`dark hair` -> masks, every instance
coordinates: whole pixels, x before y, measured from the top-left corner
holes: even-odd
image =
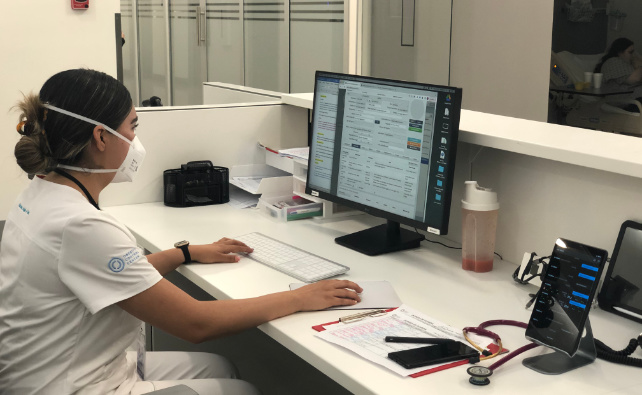
[[[38,96],[32,94],[27,96],[16,106],[21,111],[19,122],[24,122],[24,126],[17,131],[23,136],[16,145],[14,152],[19,166],[29,174],[37,174],[51,171],[57,164],[76,165],[81,160],[83,152],[91,140],[95,125],[55,111],[46,109],[43,104],[48,104],[83,116],[103,124],[115,130],[122,124],[132,109],[132,99],[127,89],[117,80],[102,72],[85,69],[74,69],[58,73],[48,79],[42,87]]]
[[[594,72],[598,73],[601,72],[602,65],[609,59],[615,57],[619,56],[619,54],[625,51],[634,44],[632,40],[622,37],[613,41],[608,51],[601,59],[599,63],[595,66]]]

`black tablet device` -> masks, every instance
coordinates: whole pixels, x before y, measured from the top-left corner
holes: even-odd
[[[600,308],[642,323],[642,224],[634,221],[625,221],[621,227],[609,266],[606,273],[603,285],[598,296],[598,300]]]
[[[572,357],[578,349],[585,325],[598,285],[607,256],[607,251],[568,240],[557,239],[555,246],[531,315],[526,332],[526,336],[529,340],[565,353]]]

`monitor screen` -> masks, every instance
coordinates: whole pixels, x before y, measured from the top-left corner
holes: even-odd
[[[388,225],[376,228],[390,236],[378,241],[390,244],[406,230],[399,230],[400,223],[438,234],[447,234],[458,135],[462,90],[458,88],[317,71],[316,75],[306,193],[351,207],[389,220]],[[407,246],[390,246],[379,253],[419,246],[419,241],[396,240]],[[360,241],[341,239],[336,242],[370,255],[378,254],[364,251],[365,246],[344,245]],[[373,244],[376,234],[370,233],[355,237],[367,244]]]
[[[563,239],[558,239],[554,248],[549,264],[542,280],[542,285],[536,299],[526,333],[528,339],[562,352],[570,356],[574,355],[579,346],[584,328],[607,256],[606,251]]]
[[[622,224],[605,279],[598,298],[601,308],[642,323],[642,267],[640,263],[642,259],[642,223],[628,220]]]

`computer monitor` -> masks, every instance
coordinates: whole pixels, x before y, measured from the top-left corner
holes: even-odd
[[[374,255],[417,247],[425,237],[420,233],[401,228],[402,224],[442,235],[447,234],[459,127],[462,92],[459,88],[318,71],[316,72],[306,193],[387,219],[388,223],[334,239],[340,244],[368,255]]]
[[[642,223],[626,220],[621,226],[609,265],[598,298],[600,308],[642,323],[642,266],[640,262],[642,258]]]

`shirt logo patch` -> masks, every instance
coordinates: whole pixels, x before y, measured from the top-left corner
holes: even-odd
[[[123,260],[120,258],[113,258],[109,261],[108,266],[110,270],[116,273],[120,272],[125,268],[125,264]]]
[[[28,215],[30,214],[30,211],[20,203],[19,204],[19,209],[20,209],[25,213]]]
[[[118,273],[124,270],[128,266],[140,259],[141,253],[138,248],[133,248],[121,257],[115,257],[111,258],[108,264],[108,268],[114,273]]]

